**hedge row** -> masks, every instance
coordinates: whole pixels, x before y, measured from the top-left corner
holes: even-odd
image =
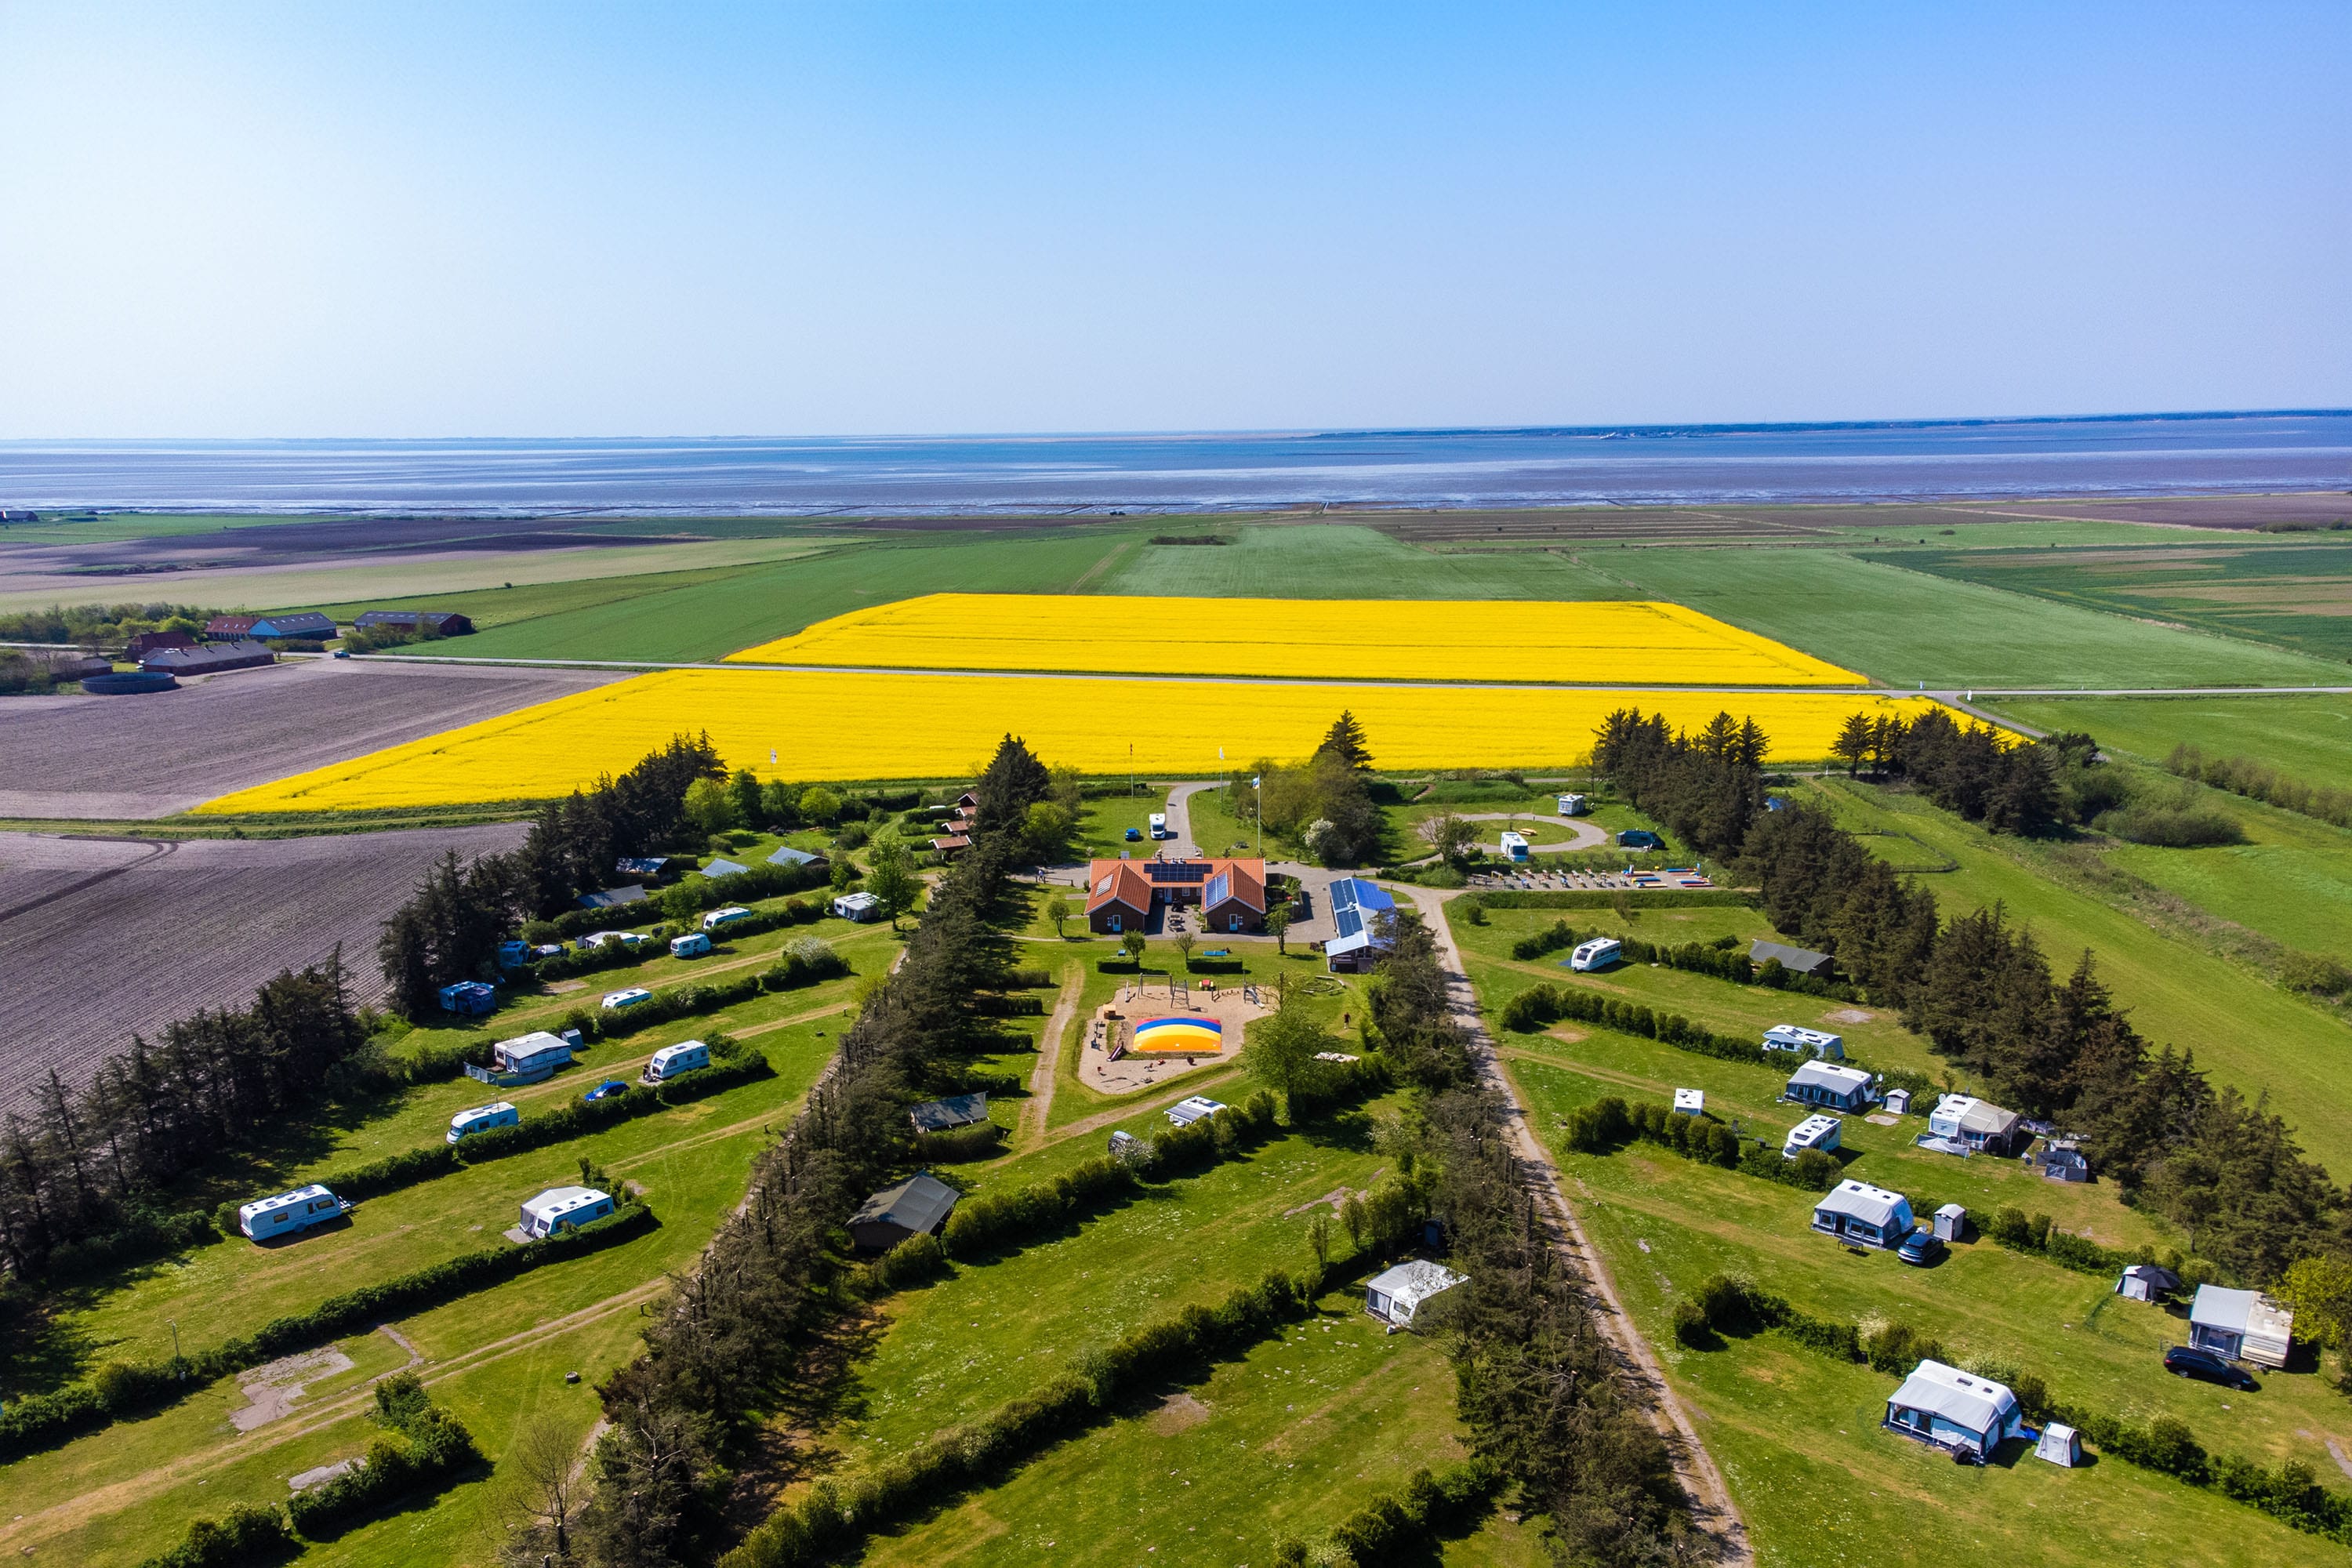
[[[1487,909],[1613,909],[1621,898],[1644,908],[1727,907],[1758,907],[1758,895],[1749,891],[1727,889],[1656,889],[1536,891],[1518,889],[1482,891],[1476,896]]]
[[[1775,959],[1759,964],[1726,940],[1717,943],[1690,942],[1673,945],[1648,942],[1638,938],[1620,935],[1618,939],[1626,962],[1650,963],[1707,975],[1739,984],[1753,984],[1847,1001],[1858,1000],[1859,994],[1851,985],[1793,973]],[[1607,933],[1578,931],[1564,920],[1514,942],[1511,957],[1526,963],[1577,945],[1585,939]]]
[[[285,1511],[276,1505],[234,1504],[223,1520],[200,1518],[191,1522],[181,1540],[171,1548],[143,1561],[139,1568],[256,1568],[289,1560],[304,1549],[291,1531]]]
[[[363,1464],[310,1489],[295,1494],[285,1506],[295,1528],[313,1540],[326,1539],[357,1518],[410,1492],[446,1486],[483,1458],[468,1430],[444,1409],[432,1404],[415,1374],[403,1372],[376,1384],[377,1418],[387,1430],[370,1443]]]
[[[173,1253],[217,1240],[220,1236],[211,1216],[200,1212],[164,1213],[135,1208],[122,1226],[114,1230],[57,1247],[49,1255],[42,1272],[44,1278],[59,1279],[86,1274]]]
[[[1620,1097],[1609,1096],[1570,1113],[1566,1142],[1580,1152],[1606,1153],[1634,1138],[1654,1142],[1696,1162],[1738,1170],[1752,1176],[1814,1193],[1826,1191],[1843,1176],[1843,1166],[1833,1156],[1819,1150],[1807,1150],[1788,1160],[1766,1144],[1744,1142],[1726,1126],[1708,1118],[1675,1114],[1669,1106],[1654,1100],[1630,1104]]]
[[[0,1415],[0,1460],[11,1459],[134,1413],[166,1405],[221,1377],[376,1323],[405,1317],[561,1261],[634,1238],[656,1224],[648,1207],[628,1202],[608,1219],[542,1240],[477,1251],[407,1275],[333,1297],[310,1311],[274,1318],[254,1334],[205,1351],[155,1363],[109,1363],[85,1382],[16,1402]]]
[[[1494,1460],[1480,1456],[1451,1468],[1439,1476],[1423,1467],[1413,1473],[1400,1494],[1380,1496],[1341,1521],[1330,1532],[1330,1543],[1360,1565],[1388,1563],[1429,1551],[1439,1532],[1486,1513],[1510,1479]],[[1278,1544],[1275,1556],[1276,1568],[1301,1568],[1311,1560],[1306,1544],[1290,1539]]]
[[[829,944],[817,938],[803,938],[789,944],[780,954],[777,962],[762,976],[763,986],[772,991],[801,988],[853,973],[850,963]]]
[[[662,1024],[713,1012],[757,997],[763,989],[762,976],[744,975],[734,979],[709,984],[693,984],[653,994],[647,1000],[623,1009],[575,1008],[563,1018],[562,1026],[580,1030],[583,1039],[617,1038]]]
[[[826,1560],[851,1548],[878,1529],[995,1477],[1055,1440],[1101,1417],[1124,1391],[1206,1357],[1227,1353],[1271,1335],[1312,1313],[1312,1295],[1278,1271],[1212,1308],[1195,1305],[1138,1330],[1110,1346],[1078,1352],[1073,1373],[863,1473],[842,1480],[820,1479],[802,1498],[773,1514],[722,1560],[720,1568],[783,1568]]]
[[[2169,1415],[2141,1425],[2053,1398],[2040,1375],[2012,1368],[1980,1365],[1976,1370],[2011,1387],[2029,1425],[2053,1420],[2074,1426],[2104,1454],[2218,1492],[2305,1532],[2352,1543],[2352,1495],[2320,1487],[2310,1467],[2290,1459],[2272,1470],[2237,1456],[2210,1454],[2188,1425]],[[1853,1324],[1813,1317],[1744,1280],[1717,1275],[1703,1285],[1696,1302],[1687,1300],[1677,1307],[1677,1332],[1694,1310],[1710,1330],[1758,1323],[1780,1330],[1805,1345],[1838,1359],[1865,1364],[1892,1377],[1906,1374],[1920,1359],[1954,1360],[1940,1343],[1896,1322],[1864,1335]]]
[[[547,921],[529,922],[525,929],[526,940],[569,938],[603,930],[626,930],[659,923],[667,918],[655,896],[643,902],[609,908],[568,910]],[[730,900],[744,903],[797,893],[826,882],[828,877],[805,867],[763,864],[709,884],[709,908]]]

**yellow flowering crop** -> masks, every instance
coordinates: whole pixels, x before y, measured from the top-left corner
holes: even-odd
[[[1759,721],[1779,762],[1822,761],[1849,713],[1916,715],[1930,700],[1864,692],[1637,691],[1327,683],[1267,683],[877,672],[692,669],[653,673],[233,795],[201,808],[210,812],[323,811],[552,797],[625,769],[677,731],[707,731],[730,767],[795,781],[969,777],[1007,731],[1023,735],[1045,761],[1092,773],[1194,777],[1241,767],[1262,756],[1295,760],[1306,753],[1344,707],[1364,723],[1377,766],[1398,769],[1569,765],[1588,756],[1594,729],[1609,710],[1632,704],[1694,730],[1720,710]]]
[[[936,594],[856,611],[730,657],[733,661],[842,668],[1114,672],[1348,679],[1458,680],[1714,686],[1863,686],[1865,678],[1675,604],[1631,602],[1334,600]]]

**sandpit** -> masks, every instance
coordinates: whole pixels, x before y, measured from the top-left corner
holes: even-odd
[[[1239,1058],[1245,1024],[1272,1011],[1272,993],[1242,981],[1176,982],[1172,991],[1167,977],[1149,977],[1129,985],[1094,1013],[1078,1063],[1081,1082],[1109,1093],[1129,1092],[1153,1086],[1195,1068],[1227,1063]]]

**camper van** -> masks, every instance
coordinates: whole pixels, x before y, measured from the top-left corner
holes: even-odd
[[[1557,814],[1563,817],[1580,816],[1586,814],[1589,808],[1586,795],[1580,794],[1561,794],[1557,796]]]
[[[1502,858],[1509,862],[1525,863],[1530,859],[1530,847],[1528,838],[1522,834],[1512,831],[1505,831],[1500,835],[1499,847]]]
[[[238,1214],[239,1229],[248,1237],[260,1242],[292,1235],[347,1214],[352,1207],[322,1185],[313,1184],[239,1205]]]
[[[1807,1118],[1791,1130],[1785,1140],[1781,1152],[1783,1159],[1792,1160],[1800,1153],[1810,1149],[1826,1152],[1837,1150],[1841,1145],[1842,1121],[1835,1116],[1814,1115]]]
[[[730,923],[750,918],[751,912],[748,908],[738,906],[730,906],[709,911],[702,916],[700,923],[704,932],[714,931]]]
[[[1161,840],[1171,837],[1168,827],[1165,814],[1150,814],[1149,830],[1150,837],[1154,840]]]
[[[1570,965],[1573,971],[1580,973],[1601,970],[1619,961],[1622,955],[1622,943],[1615,938],[1595,938],[1580,944],[1572,951]]]
[[[667,1081],[689,1071],[708,1067],[709,1063],[709,1048],[703,1041],[692,1040],[664,1047],[654,1053],[646,1071],[646,1080],[653,1083]]]
[[[512,1103],[502,1101],[462,1110],[450,1119],[446,1142],[455,1145],[467,1136],[499,1127],[517,1125],[520,1112]]]
[[[692,958],[709,954],[713,951],[711,941],[707,933],[696,931],[672,939],[669,944],[669,952],[674,958]]]
[[[1835,1061],[1843,1059],[1842,1037],[1832,1034],[1795,1026],[1778,1025],[1766,1029],[1762,1042],[1762,1049],[1807,1056],[1819,1059]]]

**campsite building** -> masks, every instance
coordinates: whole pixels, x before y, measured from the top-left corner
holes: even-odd
[[[909,1114],[915,1131],[919,1132],[945,1132],[989,1121],[988,1097],[985,1092],[976,1092],[923,1102],[911,1108]]]
[[[1382,1272],[1366,1284],[1365,1310],[1392,1329],[1410,1328],[1420,1307],[1431,1299],[1465,1281],[1467,1278],[1425,1259],[1412,1259]]]
[[[469,617],[460,613],[426,610],[393,609],[363,611],[356,619],[355,626],[363,630],[378,628],[416,632],[429,631],[442,637],[470,635],[476,629]]]
[[[2259,1291],[2225,1289],[2208,1284],[2200,1286],[2190,1308],[2190,1344],[2233,1360],[2241,1359],[2271,1368],[2284,1368],[2291,1346],[2293,1314]]]
[[[1264,932],[1267,900],[1265,863],[1261,858],[1207,858],[1199,859],[1094,859],[1089,864],[1087,913],[1090,931],[1099,935],[1147,929],[1154,907],[1199,908],[1203,931],[1215,934]]]
[[[2018,1114],[1970,1096],[1945,1095],[1928,1117],[1929,1136],[1949,1145],[1964,1145],[1968,1151],[2006,1155],[2015,1152],[2017,1145],[2029,1137]]]
[[[1370,880],[1350,877],[1335,879],[1328,887],[1327,895],[1337,933],[1323,944],[1328,970],[1337,973],[1365,971],[1393,947],[1394,898]]]
[[[1751,942],[1749,957],[1759,968],[1769,961],[1777,960],[1787,972],[1805,976],[1827,979],[1834,970],[1834,962],[1831,954],[1758,939]]]
[[[247,635],[255,639],[331,639],[338,636],[338,626],[332,617],[321,612],[299,612],[268,616],[255,619]]]
[[[1801,1065],[1787,1081],[1782,1100],[1851,1113],[1864,1111],[1871,1102],[1872,1078],[1861,1069],[1822,1061],[1809,1061]]]
[[[176,631],[152,631],[136,634],[128,639],[126,656],[135,662],[149,653],[169,648],[188,648],[195,646],[194,639],[186,633]]]
[[[884,1251],[917,1235],[937,1235],[943,1229],[959,1195],[956,1190],[921,1172],[901,1183],[871,1195],[851,1218],[848,1227],[856,1246],[866,1251]]]
[[[2007,1386],[1935,1361],[1923,1359],[1887,1403],[1885,1427],[1943,1449],[1961,1451],[1982,1464],[2006,1438],[2024,1436],[2023,1414],[2014,1394]]]
[[[1847,1242],[1886,1248],[1897,1247],[1916,1227],[1911,1207],[1904,1195],[1848,1178],[1826,1194],[1814,1207],[1811,1228]]]
[[[562,1230],[575,1229],[614,1213],[614,1198],[601,1190],[574,1185],[550,1188],[520,1205],[520,1231],[530,1239],[543,1238]]]

